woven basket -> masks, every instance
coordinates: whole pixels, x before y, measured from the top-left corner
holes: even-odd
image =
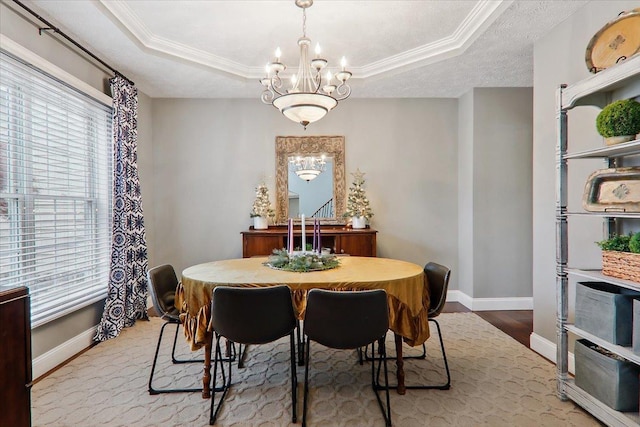
[[[602,250],[602,273],[605,275],[636,282],[640,282],[640,254],[634,253],[614,251],[606,251]]]

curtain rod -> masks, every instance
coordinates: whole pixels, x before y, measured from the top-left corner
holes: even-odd
[[[76,47],[96,61],[111,71],[117,76],[121,77],[128,81],[130,84],[135,85],[133,81],[129,79],[117,70],[98,57],[93,53],[70,37],[55,26],[18,0],[12,0],[18,5],[30,14],[39,20],[47,26],[39,28],[39,34],[42,35],[42,32],[52,30],[53,32],[58,34],[71,43]]]

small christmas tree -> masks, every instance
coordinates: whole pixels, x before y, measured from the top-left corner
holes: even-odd
[[[354,174],[353,172],[354,180],[352,185],[349,189],[349,193],[347,199],[347,209],[343,216],[347,218],[350,217],[362,217],[369,219],[374,215],[370,207],[369,201],[366,197],[363,185],[365,183],[364,174],[358,170]]]
[[[274,211],[271,207],[271,204],[269,198],[269,194],[267,186],[263,183],[256,187],[256,198],[253,204],[252,210],[249,217],[259,217],[268,218],[274,216]]]

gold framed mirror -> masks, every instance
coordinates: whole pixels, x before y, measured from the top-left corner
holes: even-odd
[[[297,218],[299,213],[304,213],[307,218],[318,217],[322,223],[331,224],[344,224],[342,214],[345,209],[345,172],[344,149],[345,140],[343,136],[308,136],[303,137],[291,136],[277,136],[276,141],[276,224],[286,224],[288,217]],[[327,174],[322,178],[328,182],[331,190],[330,199],[317,202],[318,207],[311,207],[311,210],[299,210],[295,212],[289,206],[297,206],[292,202],[298,197],[298,207],[305,196],[298,189],[313,191],[316,196],[320,190],[312,190],[312,185],[323,180],[316,178],[310,182],[306,182],[291,171],[290,160],[299,157],[311,157],[319,158],[323,156],[327,164],[326,170],[319,175]],[[332,174],[332,180],[327,180],[328,174]],[[330,210],[327,210],[327,204],[331,204]]]

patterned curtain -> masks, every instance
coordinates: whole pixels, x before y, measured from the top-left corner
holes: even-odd
[[[138,103],[137,90],[132,83],[118,75],[110,81],[114,104],[113,115],[114,159],[113,206],[112,245],[109,287],[103,314],[94,341],[104,341],[117,336],[124,327],[132,326],[137,319],[147,319],[146,302],[148,293],[146,276],[147,268],[147,253],[141,196],[137,167],[137,111]]]

